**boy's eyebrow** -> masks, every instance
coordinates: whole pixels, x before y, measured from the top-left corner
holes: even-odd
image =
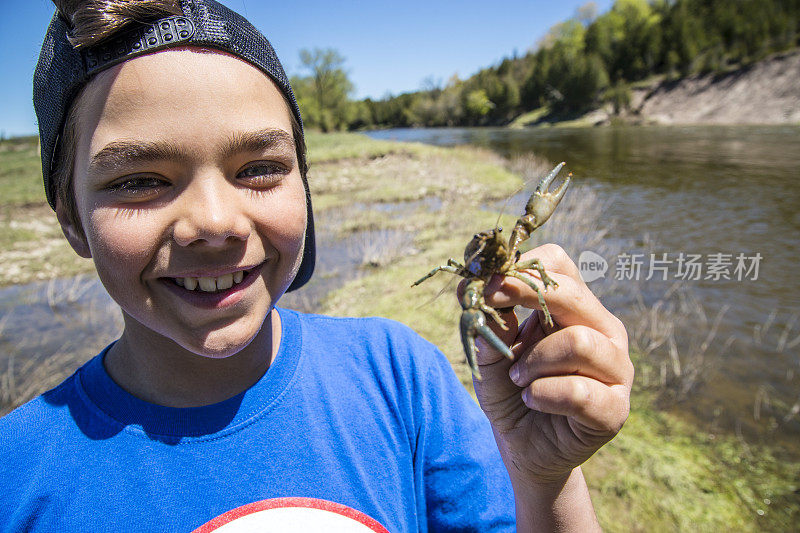
[[[92,157],[88,168],[89,172],[107,170],[114,170],[135,162],[145,161],[174,160],[183,162],[188,159],[185,153],[181,152],[175,144],[168,142],[146,142],[126,140],[110,142]]]
[[[185,162],[189,159],[188,155],[174,143],[161,141],[151,142],[121,140],[111,142],[105,146],[92,157],[89,166],[89,171],[114,170],[137,162],[171,160],[169,161]],[[281,129],[265,129],[235,134],[223,145],[222,154],[225,159],[238,153],[261,152],[270,149],[276,150],[290,158],[295,153],[295,145],[292,135]]]
[[[268,149],[276,150],[283,153],[288,156],[294,155],[295,149],[295,144],[292,135],[281,129],[265,129],[241,133],[234,135],[223,148],[223,156],[227,158],[237,153],[262,152]]]

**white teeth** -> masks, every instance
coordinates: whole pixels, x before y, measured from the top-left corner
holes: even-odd
[[[217,290],[224,290],[230,288],[233,284],[233,274],[229,273],[218,277],[216,281],[216,286]]]
[[[208,292],[214,292],[220,290],[224,290],[228,289],[234,285],[242,282],[246,274],[246,271],[237,271],[232,273],[222,275],[218,277],[201,277],[197,278],[193,277],[174,278],[176,284],[190,291],[197,289],[199,287],[201,291]]]
[[[211,292],[216,291],[217,287],[216,286],[216,282],[215,278],[207,277],[199,277],[198,280],[199,286],[201,291],[207,292]]]

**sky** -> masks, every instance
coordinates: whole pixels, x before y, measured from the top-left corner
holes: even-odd
[[[514,0],[493,2],[470,0],[339,1],[323,0],[268,1],[264,0],[222,0],[224,4],[248,18],[271,42],[289,75],[305,75],[299,56],[300,49],[335,48],[345,59],[345,68],[355,87],[354,98],[380,98],[420,89],[427,79],[442,85],[455,74],[463,79],[516,53],[522,55],[539,41],[553,25],[571,17],[586,0]],[[41,43],[54,10],[51,0],[0,0],[0,72],[7,80],[0,85],[0,134],[6,137],[37,133],[37,128],[32,103],[32,78]],[[594,0],[600,13],[608,10],[614,0]]]

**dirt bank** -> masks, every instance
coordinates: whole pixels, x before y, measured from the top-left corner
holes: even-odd
[[[664,82],[634,95],[632,116],[649,123],[672,124],[800,124],[800,50],[770,58],[747,67],[724,74],[697,76],[669,82]]]

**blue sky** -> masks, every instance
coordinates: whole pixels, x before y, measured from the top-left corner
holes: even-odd
[[[302,0],[277,2],[261,0],[223,0],[224,4],[244,15],[269,38],[289,75],[304,75],[298,52],[304,48],[336,48],[346,59],[345,66],[356,88],[355,96],[376,98],[418,89],[426,78],[445,82],[454,74],[464,78],[517,52],[521,54],[535,45],[551,26],[570,17],[585,0],[446,1],[335,1]],[[36,133],[36,123],[31,101],[32,77],[41,42],[54,9],[50,0],[0,0],[0,71],[7,80],[0,85],[0,133],[11,136]],[[601,13],[610,8],[613,0],[594,0]]]

